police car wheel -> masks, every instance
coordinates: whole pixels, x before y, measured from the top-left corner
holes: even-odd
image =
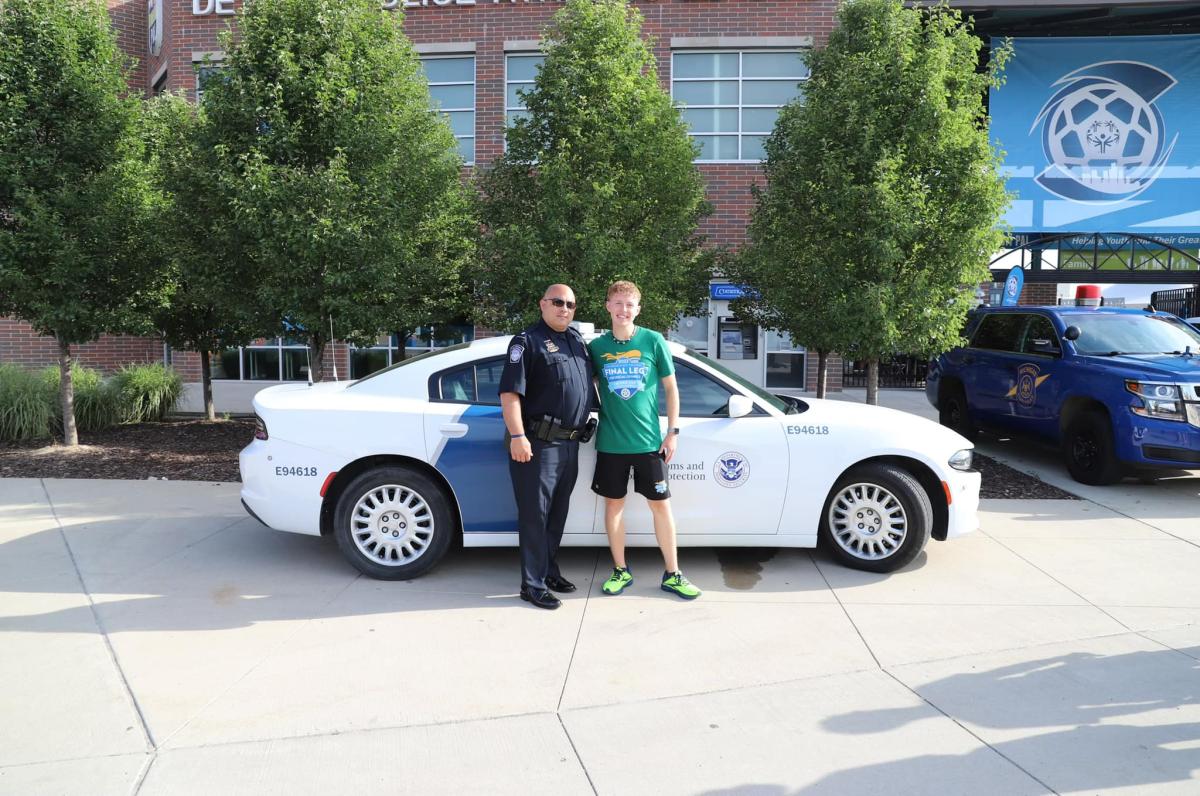
[[[955,385],[946,389],[939,402],[939,423],[961,435],[969,440],[974,441],[978,435],[978,430],[971,419],[964,390],[961,385]]]
[[[1116,456],[1111,423],[1106,413],[1091,410],[1082,412],[1071,420],[1065,428],[1062,441],[1063,453],[1068,471],[1074,480],[1089,485],[1109,485],[1122,479],[1122,466]]]
[[[891,572],[908,564],[923,550],[930,537],[933,512],[928,494],[909,473],[893,465],[877,463],[856,467],[841,478],[832,489],[825,503],[820,526],[820,540],[840,562],[849,567],[874,572]]]
[[[447,498],[438,484],[418,470],[400,466],[386,466],[367,471],[355,478],[342,493],[335,509],[334,536],[344,557],[362,573],[377,579],[398,580],[415,578],[436,565],[448,548],[455,529]]]

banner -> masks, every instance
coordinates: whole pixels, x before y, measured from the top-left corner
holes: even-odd
[[[1009,190],[1017,194],[1005,219],[1014,232],[1124,232],[1145,235],[1200,233],[1200,35],[1013,39],[1014,53],[1005,70],[1006,84],[990,93],[990,127],[993,141],[1004,154],[1003,170]]]

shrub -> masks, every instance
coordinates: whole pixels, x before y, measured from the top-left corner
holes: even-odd
[[[0,441],[10,441],[51,437],[54,417],[55,397],[44,381],[37,373],[11,364],[0,366]]]
[[[74,404],[77,429],[82,432],[102,430],[117,424],[122,421],[122,412],[116,395],[109,381],[105,380],[99,371],[72,363],[72,380],[74,391]],[[54,430],[61,433],[62,421],[61,405],[59,401],[60,372],[57,366],[49,366],[40,371],[48,391],[54,420]]]
[[[121,410],[122,422],[133,423],[148,421],[162,421],[182,395],[183,385],[182,378],[171,368],[159,363],[125,366],[112,379],[113,389]]]

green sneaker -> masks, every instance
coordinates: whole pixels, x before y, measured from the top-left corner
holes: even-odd
[[[689,600],[695,599],[702,594],[701,590],[691,584],[681,572],[677,571],[673,573],[669,572],[665,572],[662,580],[661,587],[663,591],[672,592],[684,599]]]
[[[611,595],[618,595],[633,582],[633,578],[628,568],[614,568],[612,573],[608,579],[602,584],[602,589],[603,593]]]

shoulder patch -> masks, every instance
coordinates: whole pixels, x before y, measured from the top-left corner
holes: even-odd
[[[515,363],[520,361],[523,355],[525,349],[523,345],[519,343],[517,343],[510,346],[509,353],[509,361]]]

